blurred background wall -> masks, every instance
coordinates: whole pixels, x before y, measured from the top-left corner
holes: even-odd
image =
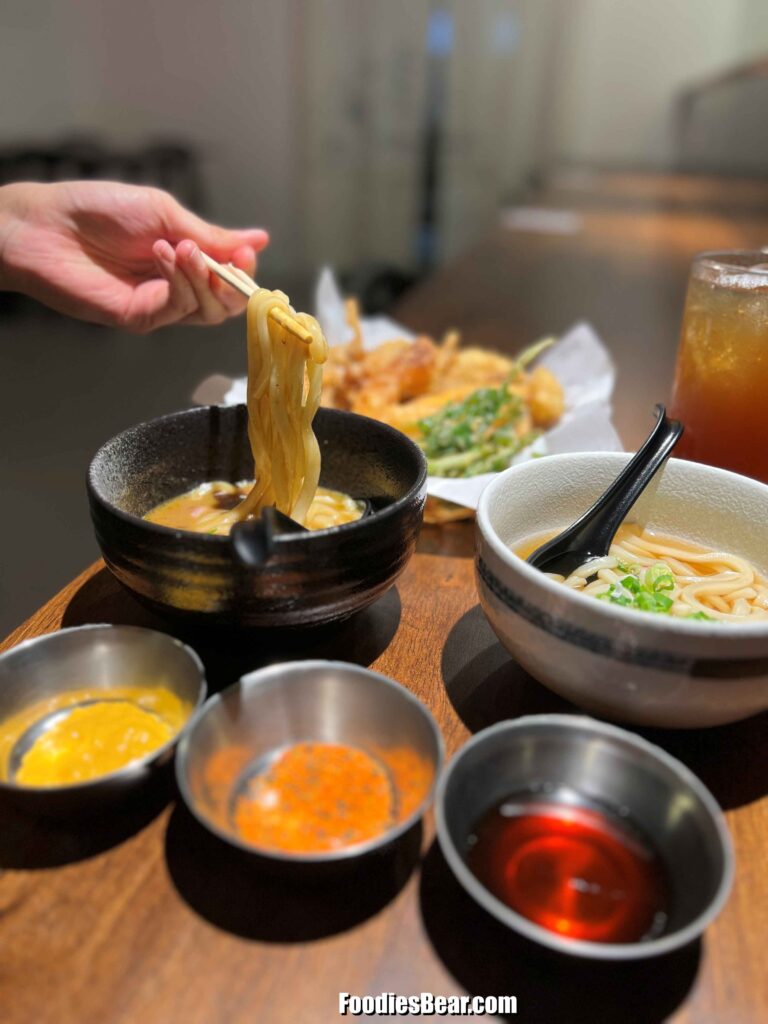
[[[177,0],[5,0],[0,9],[0,181],[112,176],[163,185],[211,219],[230,224],[267,226],[274,238],[261,263],[260,282],[285,288],[301,306],[311,302],[311,284],[321,263],[332,263],[370,308],[386,308],[416,280],[466,251],[499,225],[572,231],[584,209],[625,211],[613,236],[625,250],[660,251],[668,242],[667,224],[693,209],[728,214],[716,231],[710,218],[683,235],[686,260],[694,248],[733,242],[732,218],[751,224],[768,209],[768,2],[764,0],[304,0],[220,0],[215,4],[191,4]],[[232,322],[213,332],[181,327],[140,339],[72,323],[0,294],[0,444],[4,487],[20,501],[3,509],[2,534],[20,541],[4,544],[0,587],[0,628],[8,629],[95,554],[83,499],[82,474],[92,451],[111,434],[137,420],[188,404],[196,382],[209,372],[244,370],[242,324]],[[35,543],[40,565],[31,574],[23,556],[25,537]],[[542,208],[567,219],[541,221]]]
[[[684,166],[762,174],[768,164],[765,115],[768,79],[747,76],[704,96],[683,128],[678,107],[686,91],[768,54],[768,5],[762,0],[471,0],[222,0],[214,5],[190,5],[179,0],[79,0],[75,5],[46,0],[5,0],[0,38],[0,82],[7,101],[0,117],[0,145],[43,144],[72,135],[124,150],[160,140],[177,140],[195,151],[207,213],[226,222],[267,224],[275,237],[265,266],[273,273],[309,273],[323,260],[349,269],[376,260],[411,268],[455,253],[482,234],[503,202],[523,193],[534,177],[563,166],[670,168]]]
[[[705,163],[719,169],[729,166],[741,171],[766,169],[765,141],[752,135],[737,152],[730,152],[723,144],[727,123],[742,120],[756,127],[755,111],[745,111],[745,104],[752,105],[751,90],[737,87],[716,98],[722,104],[717,113],[704,108],[701,116],[717,134],[697,141],[701,151],[696,154],[687,151],[679,130],[677,103],[688,88],[765,54],[768,41],[768,5],[754,0],[726,0],[716,3],[690,3],[685,0],[647,0],[639,1],[579,0],[559,5],[569,22],[558,35],[550,59],[554,83],[543,163],[554,161],[644,166],[664,169],[678,164]],[[764,81],[755,92],[764,108],[767,96]],[[705,108],[714,102],[715,97],[706,97]]]

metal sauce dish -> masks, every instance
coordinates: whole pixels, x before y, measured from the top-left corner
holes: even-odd
[[[691,771],[664,750],[623,729],[584,717],[564,715],[535,715],[500,723],[476,734],[457,754],[440,780],[435,802],[438,840],[452,872],[473,900],[510,929],[537,943],[562,953],[608,961],[635,960],[667,953],[693,942],[721,911],[727,899],[734,875],[734,860],[730,837],[717,801]],[[474,827],[483,814],[514,795],[551,793],[556,801],[563,790],[629,824],[645,837],[665,868],[671,894],[670,909],[664,929],[658,936],[632,942],[595,942],[566,937],[532,922],[505,904],[478,880],[465,861]]]
[[[105,701],[116,688],[134,686],[167,688],[189,707],[189,719],[207,695],[203,665],[194,651],[174,638],[154,630],[132,626],[97,624],[65,629],[22,642],[0,656],[0,723],[54,697],[86,689],[103,692]],[[0,765],[0,792],[26,811],[58,817],[98,810],[135,792],[152,781],[157,771],[171,759],[180,731],[154,752],[110,773],[88,781],[68,785],[46,786],[25,785],[13,780],[17,762],[39,730],[45,730],[84,701],[52,713],[43,713],[39,721],[30,726],[7,754],[7,763]]]
[[[303,872],[322,865],[342,865],[384,847],[409,831],[428,807],[443,760],[443,740],[430,710],[404,687],[386,677],[356,665],[336,661],[310,660],[276,665],[250,673],[224,691],[211,697],[197,715],[178,746],[176,761],[177,782],[184,801],[203,826],[228,843],[267,863]],[[365,842],[319,853],[290,853],[249,844],[238,834],[231,820],[232,800],[243,777],[250,776],[276,752],[303,741],[336,743],[355,747],[386,762],[388,750],[406,748],[416,754],[432,778],[411,813],[399,817],[382,835]]]

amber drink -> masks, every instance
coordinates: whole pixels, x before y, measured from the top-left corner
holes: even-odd
[[[724,252],[703,254],[694,260],[687,294],[672,399],[672,412],[686,427],[674,455],[731,470],[768,482],[768,252]]]

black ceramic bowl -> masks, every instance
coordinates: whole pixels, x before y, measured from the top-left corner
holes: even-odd
[[[92,519],[104,559],[116,578],[144,602],[160,612],[237,626],[271,627],[320,624],[342,619],[372,603],[393,584],[413,552],[422,517],[426,491],[426,462],[420,450],[403,434],[377,421],[347,412],[320,409],[313,424],[322,452],[321,484],[369,501],[369,514],[357,522],[320,531],[276,536],[268,558],[257,568],[245,564],[235,551],[231,538],[172,529],[141,519],[151,508],[206,481],[219,479],[234,482],[252,477],[253,465],[247,434],[246,406],[207,406],[172,414],[128,429],[106,443],[96,454],[89,468],[87,483]]]

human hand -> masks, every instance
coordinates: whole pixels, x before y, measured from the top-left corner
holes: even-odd
[[[20,291],[67,315],[92,322],[118,326],[135,333],[145,333],[172,322],[215,324],[244,310],[247,299],[210,273],[203,262],[200,248],[220,262],[230,262],[254,276],[257,253],[268,244],[268,233],[260,229],[229,230],[208,223],[181,206],[170,194],[151,188],[97,180],[51,184],[17,183],[0,188],[0,289]]]

